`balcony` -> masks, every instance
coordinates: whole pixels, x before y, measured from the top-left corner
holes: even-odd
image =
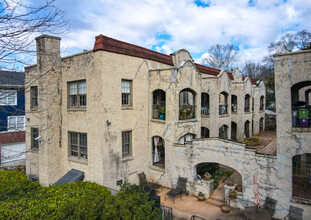
[[[205,106],[203,107],[202,105],[201,110],[201,115],[205,116],[204,115],[206,116],[211,114],[210,113],[209,106]]]
[[[179,118],[181,120],[194,119],[195,117],[195,106],[191,105],[184,105],[180,107]]]
[[[219,105],[219,115],[224,115],[228,114],[228,105],[226,104],[224,105]]]
[[[295,128],[300,128],[311,127],[310,121],[311,117],[311,106],[299,107],[292,106],[292,127]]]
[[[245,113],[249,113],[250,111],[250,107],[249,106],[245,106],[244,111]]]

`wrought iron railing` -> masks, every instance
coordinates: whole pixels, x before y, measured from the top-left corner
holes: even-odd
[[[219,105],[219,115],[223,115],[228,114],[228,105],[226,104],[224,105]]]
[[[303,107],[294,107],[293,105],[292,110],[292,127],[311,127],[310,118],[311,120],[311,106]]]
[[[210,113],[209,106],[201,106],[201,115],[210,115]]]

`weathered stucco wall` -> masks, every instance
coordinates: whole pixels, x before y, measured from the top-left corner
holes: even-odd
[[[293,156],[305,153],[311,153],[311,147],[310,145],[311,141],[310,128],[292,128],[292,112],[291,87],[296,84],[305,81],[311,81],[311,51],[301,51],[292,53],[275,55],[274,67],[275,69],[275,87],[276,103],[277,125],[277,162],[279,171],[278,186],[280,189],[276,194],[278,201],[278,209],[281,211],[279,216],[285,216],[288,212],[289,205],[298,206],[302,207],[304,210],[304,219],[308,219],[310,216],[310,206],[300,205],[296,203],[292,203],[292,160]]]

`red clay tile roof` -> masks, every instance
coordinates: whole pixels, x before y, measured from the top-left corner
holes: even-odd
[[[96,36],[95,42],[93,50],[94,52],[97,51],[101,50],[115,53],[127,55],[156,61],[161,63],[173,66],[174,65],[171,56],[164,54],[148,49],[132,44],[114,39],[108,37],[101,34],[102,35]],[[213,68],[198,64],[194,63],[199,72],[210,75],[217,76],[221,71],[218,69]],[[233,74],[229,72],[228,74],[232,81],[233,80],[234,80]],[[252,83],[255,84],[253,81],[252,79]]]

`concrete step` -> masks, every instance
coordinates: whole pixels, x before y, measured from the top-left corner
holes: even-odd
[[[226,200],[222,199],[212,196],[211,196],[207,199],[215,200],[216,201],[223,202],[224,204],[225,201]]]

